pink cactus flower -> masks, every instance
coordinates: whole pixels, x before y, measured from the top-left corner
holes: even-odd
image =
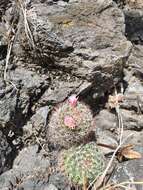
[[[68,98],[68,100],[69,104],[74,107],[77,105],[78,97],[74,94],[72,95]]]
[[[72,116],[65,116],[64,118],[64,122],[65,126],[69,127],[71,129],[75,129],[76,127],[76,122],[73,118]]]

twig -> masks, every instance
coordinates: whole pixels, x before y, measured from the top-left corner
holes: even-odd
[[[35,137],[37,142],[41,147],[44,152],[48,155],[49,153],[44,147],[44,145],[42,145],[38,137],[34,134]]]
[[[88,190],[90,189],[95,182],[99,177],[101,174],[99,174],[89,185],[87,189]]]
[[[6,57],[6,62],[4,72],[4,79],[6,82],[7,78],[7,71],[10,57],[13,44],[15,36],[13,36],[8,46],[8,51]]]
[[[122,115],[121,115],[118,101],[118,95],[117,90],[115,90],[116,100],[116,105],[115,109],[117,114],[119,125],[119,133],[120,135],[119,140],[119,144],[123,143],[122,142],[124,127],[123,126],[123,122]]]
[[[12,49],[15,37],[15,35],[13,35],[9,43],[6,57],[6,62],[4,72],[4,81],[7,82],[11,83],[13,87],[17,90],[18,90],[15,84],[11,81],[7,79],[7,73],[9,62]]]
[[[23,5],[21,1],[22,0],[18,0],[19,3],[23,14],[24,19],[25,33],[29,41],[32,45],[32,46],[34,50],[35,46],[33,36],[31,31],[29,25],[27,18],[26,1],[25,4],[25,8]]]
[[[114,184],[110,184],[101,190],[107,190],[111,188],[112,187],[113,188],[120,187],[127,188],[126,185],[143,185],[143,181],[135,181],[133,182],[126,181],[122,182],[118,184],[112,185]]]
[[[118,117],[119,125],[119,133],[120,131],[119,143],[117,147],[113,153],[113,154],[103,173],[98,179],[95,183],[94,185],[94,189],[96,190],[97,189],[101,186],[108,171],[111,166],[114,159],[114,158],[121,147],[124,143],[132,134],[130,134],[124,141],[123,138],[123,133],[124,129],[122,115],[121,116],[119,106],[118,99],[118,95],[116,90],[115,89],[116,101],[116,112]]]

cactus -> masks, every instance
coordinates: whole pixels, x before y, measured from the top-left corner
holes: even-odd
[[[87,179],[88,183],[91,183],[95,179],[102,174],[105,168],[105,161],[104,157],[97,147],[95,143],[93,142],[91,142],[85,145],[81,145],[77,147],[73,147],[68,150],[63,151],[60,156],[59,161],[59,167],[61,170],[61,171],[65,173],[69,180],[69,181],[75,185],[82,185],[85,178]]]
[[[65,148],[68,148],[76,144],[78,145],[84,141],[84,139],[88,140],[88,137],[92,136],[93,138],[93,135],[91,135],[92,131],[92,125],[91,125],[93,117],[91,112],[88,106],[81,102],[79,102],[75,95],[72,95],[69,99],[59,105],[55,110],[51,112],[51,116],[49,119],[48,127],[48,131],[47,136],[48,134],[48,139],[52,144],[56,145],[60,145]]]

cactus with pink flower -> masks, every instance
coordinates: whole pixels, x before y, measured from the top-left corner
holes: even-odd
[[[48,131],[47,136],[48,134],[48,140],[55,145],[59,145],[65,148],[69,148],[73,145],[79,145],[79,144],[84,142],[85,138],[87,140],[88,136],[90,138],[91,131],[93,131],[92,128],[92,121],[93,117],[90,108],[85,104],[79,101],[77,96],[76,95],[72,95],[66,100],[53,110],[49,119],[48,127]]]

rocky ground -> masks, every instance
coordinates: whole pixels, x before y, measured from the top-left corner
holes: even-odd
[[[0,190],[67,190],[74,189],[65,176],[53,169],[53,165],[56,166],[56,162],[58,151],[49,146],[47,138],[46,138],[50,112],[53,107],[64,101],[72,94],[78,94],[79,100],[87,104],[91,109],[93,116],[96,140],[96,143],[100,143],[117,146],[119,138],[119,115],[116,108],[115,102],[109,101],[115,97],[115,91],[122,96],[122,100],[118,104],[124,129],[123,134],[123,139],[132,134],[127,140],[126,144],[130,144],[134,145],[134,149],[143,155],[143,5],[142,0],[35,0],[29,0],[24,2],[20,0],[1,0],[0,5],[0,112]],[[116,160],[116,169],[111,173],[110,182],[117,183],[125,181],[133,182],[143,180],[143,158],[118,162]],[[143,190],[143,185],[135,185],[133,184],[129,187],[136,190]],[[105,155],[111,152],[111,148],[100,147]]]

